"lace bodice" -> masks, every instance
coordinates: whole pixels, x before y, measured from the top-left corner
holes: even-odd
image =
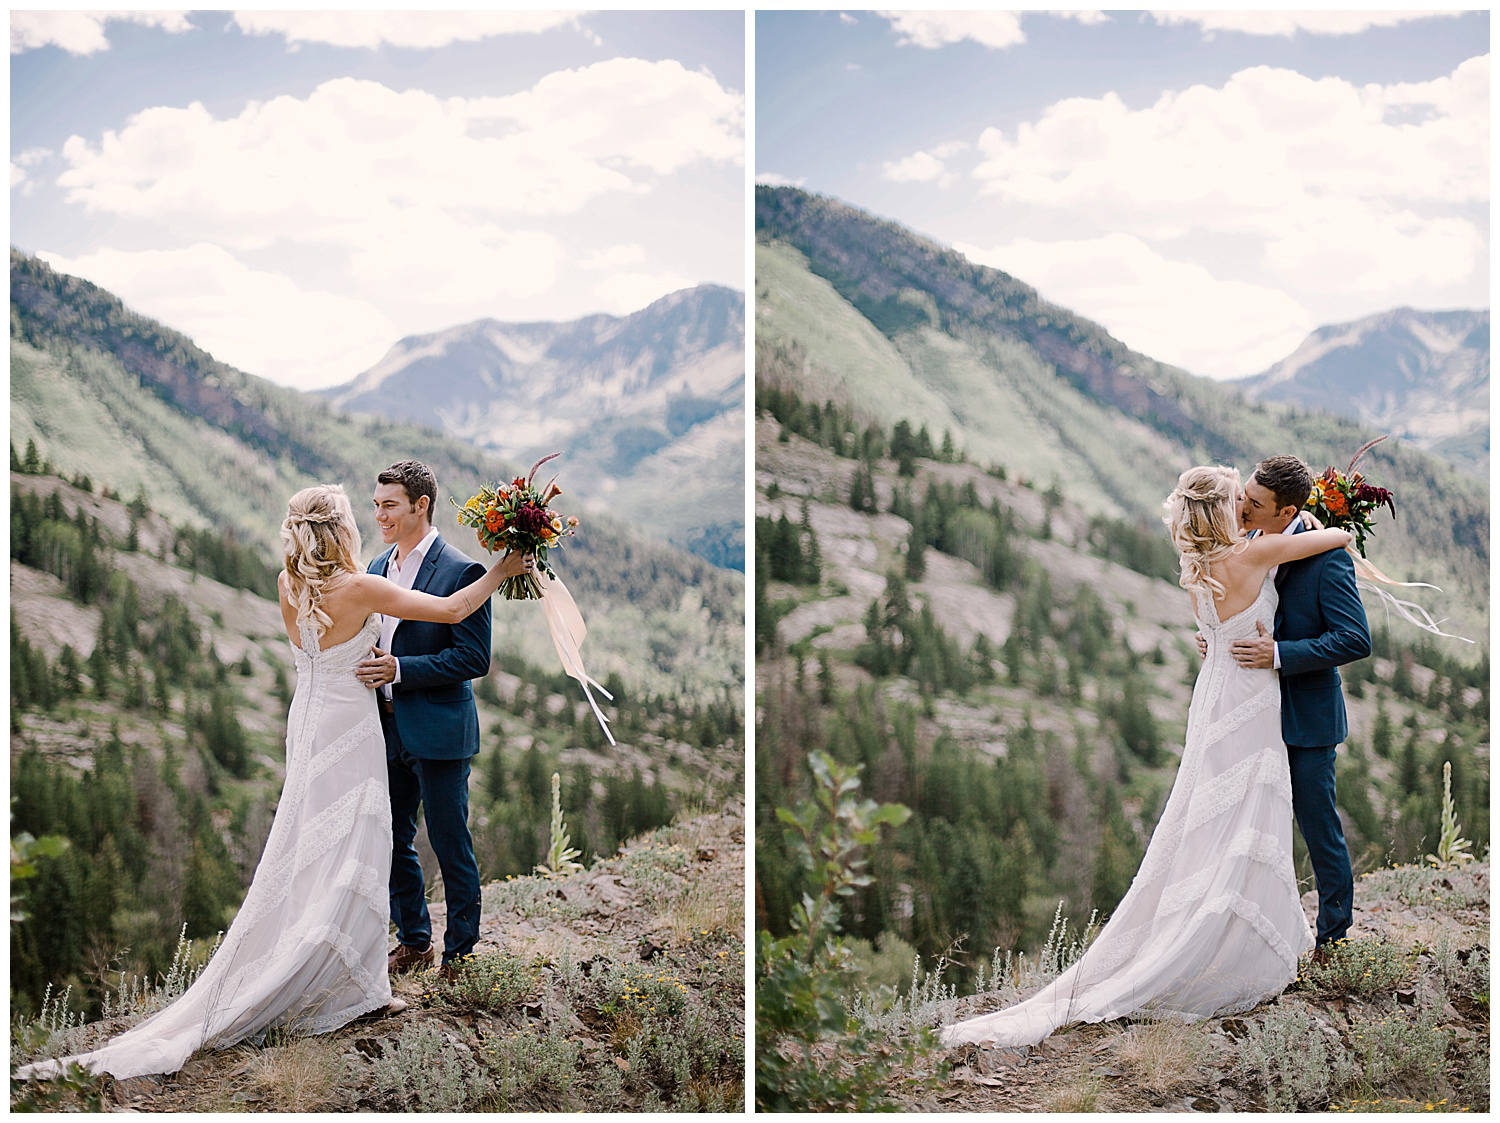
[[[316,670],[331,674],[350,671],[368,655],[370,646],[379,638],[382,617],[372,613],[354,636],[325,650],[321,649],[315,625],[310,621],[301,621],[300,626],[301,646],[290,644],[298,673]]]
[[[1211,656],[1216,645],[1226,648],[1232,640],[1256,635],[1256,622],[1262,623],[1268,633],[1272,632],[1278,600],[1273,578],[1275,569],[1268,572],[1256,597],[1246,608],[1221,621],[1211,592],[1203,589],[1194,589],[1194,598],[1197,605],[1199,630],[1209,642]]]

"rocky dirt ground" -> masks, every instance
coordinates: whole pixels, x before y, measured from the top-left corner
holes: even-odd
[[[1265,1089],[1241,1069],[1243,1044],[1280,1013],[1304,1012],[1329,1046],[1340,1043],[1357,1053],[1360,1028],[1382,1019],[1414,1021],[1417,1011],[1431,1011],[1449,1040],[1445,1056],[1426,1073],[1410,1073],[1384,1087],[1350,1091],[1310,1110],[1349,1110],[1356,1101],[1381,1103],[1380,1110],[1489,1111],[1488,1044],[1489,862],[1444,873],[1407,868],[1376,871],[1359,879],[1351,941],[1381,942],[1414,951],[1412,970],[1386,993],[1363,998],[1352,994],[1331,995],[1300,981],[1276,999],[1238,1017],[1212,1019],[1194,1026],[1121,1022],[1078,1026],[1032,1047],[1012,1050],[960,1047],[944,1056],[929,1090],[897,1096],[907,1110],[957,1112],[1147,1111],[1160,1112],[1267,1112]],[[1473,979],[1483,979],[1482,990],[1446,985],[1440,963],[1445,953]],[[988,1008],[963,999],[958,1011],[963,1017]],[[1316,914],[1316,895],[1310,892],[1302,902],[1310,918]]]
[[[502,954],[536,980],[514,1002],[476,1006],[440,985],[431,972],[398,976],[392,990],[411,1004],[401,1014],[364,1019],[331,1034],[200,1053],[177,1074],[117,1081],[105,1077],[29,1109],[135,1112],[424,1110],[737,1109],[743,1102],[745,958],[743,945],[745,848],[743,811],[731,807],[666,827],[628,843],[615,856],[569,875],[517,877],[485,886],[479,959]],[[410,1083],[393,1088],[390,1068],[381,1077],[378,1062],[410,1048],[416,1030],[431,1026],[447,1058],[472,1080],[457,1100],[437,1106],[433,1090]],[[673,1021],[629,1008],[633,995],[617,982],[636,979],[649,992],[673,991]],[[651,1051],[664,1030],[698,1042],[690,1064],[679,1058],[675,1075]],[[84,1049],[139,1020],[133,1017],[85,1027],[69,1044]],[[547,1084],[493,1067],[497,1057],[551,1072]],[[12,1085],[12,1110],[25,1109],[38,1098]],[[521,1041],[545,1043],[534,1059],[516,1051]],[[441,942],[442,907],[434,907],[435,938]]]

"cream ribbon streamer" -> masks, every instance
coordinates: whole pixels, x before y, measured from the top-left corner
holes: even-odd
[[[612,702],[614,698],[601,684],[589,677],[584,668],[581,656],[581,645],[586,635],[586,625],[572,597],[561,580],[545,573],[537,573],[536,578],[542,590],[541,604],[551,637],[565,672],[580,682],[594,715],[612,747],[616,744],[608,725],[608,721],[595,700],[590,688],[596,689]]]
[[[1473,640],[1441,631],[1439,626],[1443,621],[1434,621],[1425,608],[1412,602],[1400,599],[1386,590],[1382,585],[1405,588],[1429,588],[1441,592],[1439,587],[1423,582],[1399,582],[1387,576],[1372,563],[1360,555],[1351,546],[1345,548],[1353,559],[1357,577],[1366,579],[1358,583],[1359,587],[1376,594],[1386,607],[1388,615],[1393,610],[1405,620],[1438,636],[1456,639],[1473,644]]]

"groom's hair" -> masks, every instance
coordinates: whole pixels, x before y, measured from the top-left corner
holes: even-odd
[[[1294,506],[1299,512],[1305,504],[1312,488],[1312,478],[1309,469],[1299,458],[1289,455],[1277,455],[1261,460],[1254,472],[1254,480],[1274,495],[1278,511],[1287,506]]]
[[[393,464],[377,476],[377,484],[398,484],[404,489],[413,508],[419,497],[426,496],[429,500],[427,514],[429,523],[433,520],[437,495],[437,482],[434,474],[428,466],[412,459]]]

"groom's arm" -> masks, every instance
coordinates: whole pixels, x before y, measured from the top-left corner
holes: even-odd
[[[1356,585],[1352,559],[1342,550],[1330,554],[1320,573],[1319,600],[1326,628],[1321,635],[1307,639],[1276,641],[1283,676],[1301,674],[1340,666],[1370,656],[1372,647],[1368,624]]]
[[[452,643],[441,651],[430,654],[404,654],[399,657],[399,679],[394,690],[424,690],[466,681],[486,675],[490,668],[492,611],[490,598],[486,598],[481,606],[460,622],[451,626]],[[471,562],[462,572],[447,592],[456,591],[485,575],[486,568],[478,562]]]

